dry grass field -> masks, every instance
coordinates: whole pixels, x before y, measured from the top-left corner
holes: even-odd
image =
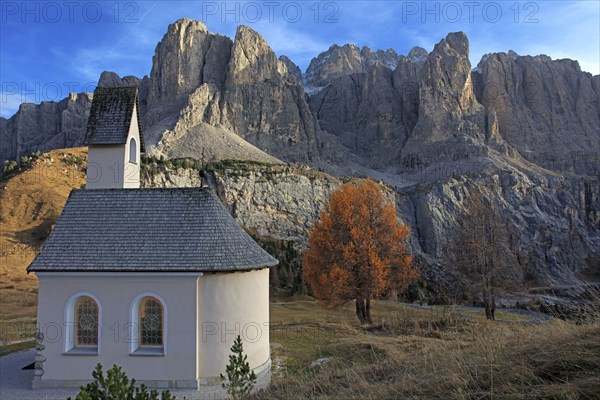
[[[274,303],[271,308],[271,336],[275,369],[273,383],[269,389],[256,395],[255,399],[538,399],[600,399],[600,317],[590,324],[579,324],[556,319],[541,325],[492,323],[481,319],[464,319],[441,311],[437,313],[413,309],[397,304],[377,302],[374,306],[375,326],[367,328],[360,327],[351,304],[341,310],[325,309],[310,301],[296,301],[288,303]],[[317,367],[309,368],[310,362],[320,358],[329,358],[329,362]]]

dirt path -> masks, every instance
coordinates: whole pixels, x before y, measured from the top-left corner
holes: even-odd
[[[522,319],[510,320],[496,319],[495,322],[508,323],[517,323],[540,324],[545,323],[553,319],[552,317],[546,314],[528,310],[502,308],[496,310],[498,311],[529,317],[529,319]],[[477,319],[482,317],[480,317],[458,311],[453,311],[446,309],[442,309],[427,305],[421,305],[409,303],[404,303],[398,302],[398,303],[408,307],[437,312],[444,312],[470,319]],[[466,306],[457,305],[452,307],[458,310],[483,312],[483,308]]]

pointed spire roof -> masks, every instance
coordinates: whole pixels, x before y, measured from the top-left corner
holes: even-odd
[[[140,148],[143,153],[145,151],[140,114],[139,97],[137,87],[97,87],[94,92],[88,123],[85,144],[90,145],[100,145],[125,144],[128,136],[133,114],[135,108],[137,114],[137,118],[141,144]]]

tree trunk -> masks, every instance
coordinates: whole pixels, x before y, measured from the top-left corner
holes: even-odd
[[[495,301],[495,297],[493,293],[491,295],[490,310],[490,314],[491,318],[489,318],[493,321],[495,321],[495,307],[496,309]]]
[[[372,320],[370,310],[370,299],[364,299],[360,297],[356,297],[356,314],[361,324],[361,325],[370,324],[372,323]]]
[[[487,291],[484,290],[483,295],[483,300],[485,313],[486,319],[491,320],[493,319],[491,310],[491,306],[490,297]]]
[[[371,311],[370,299],[368,298],[366,299],[365,312],[365,319],[368,324],[372,324]]]

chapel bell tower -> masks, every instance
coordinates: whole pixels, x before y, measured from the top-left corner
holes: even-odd
[[[140,179],[141,153],[145,152],[141,123],[139,113],[139,95],[136,87],[97,87],[94,93],[89,117],[85,142],[88,146],[88,159],[86,189],[128,188],[140,188]]]

